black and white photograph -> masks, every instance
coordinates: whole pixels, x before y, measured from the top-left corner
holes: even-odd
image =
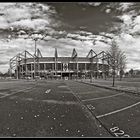
[[[0,2],[0,93],[0,138],[67,138],[133,138],[140,137],[140,2]]]

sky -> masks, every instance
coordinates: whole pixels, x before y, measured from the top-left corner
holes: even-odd
[[[127,70],[132,69],[140,69],[140,7],[140,3],[133,2],[129,3],[113,2],[106,3],[102,2],[72,2],[66,3],[62,2],[56,3],[55,2],[51,3],[33,3],[15,3],[0,3],[0,54],[1,58],[0,63],[0,72],[7,72],[9,65],[9,60],[17,54],[26,50],[33,54],[34,54],[34,49],[35,43],[34,38],[38,37],[37,43],[37,47],[41,52],[44,57],[50,56],[54,56],[55,52],[55,48],[57,48],[58,56],[71,56],[73,48],[75,48],[79,56],[85,57],[92,48],[96,53],[103,51],[107,51],[110,47],[110,37],[114,37],[116,41],[121,50],[124,51],[127,59]],[[36,33],[41,33],[37,36]],[[45,39],[41,40],[42,36]]]

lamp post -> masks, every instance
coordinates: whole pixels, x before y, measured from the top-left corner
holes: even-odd
[[[115,76],[116,64],[117,61],[115,60],[113,60],[113,64],[114,62],[112,69],[113,67],[113,73],[112,71],[113,77],[113,81],[112,85],[114,88],[115,80]]]
[[[36,45],[37,39],[33,39],[35,42],[35,48],[34,61],[34,79],[36,76]]]
[[[21,30],[21,32],[23,35],[27,35],[28,36],[23,39],[25,39],[29,38],[33,40],[34,42],[34,52],[35,50],[34,57],[34,79],[36,76],[36,71],[37,73],[36,66],[36,62],[38,58],[37,53],[37,42],[38,40],[42,40],[49,34],[42,35],[41,33],[37,32],[34,31],[33,33],[29,33],[25,31]]]
[[[43,31],[44,32],[40,31],[35,31],[33,32],[21,29],[19,30],[15,29],[17,28],[11,27],[8,29],[10,30],[12,34],[8,36],[8,40],[7,41],[11,40],[12,37],[24,38],[25,39],[30,39],[34,40],[35,44],[34,43],[35,50],[34,57],[33,55],[34,61],[34,78],[36,75],[36,65],[37,53],[36,55],[37,49],[37,42],[38,40],[42,40],[49,34],[47,33],[46,33]]]

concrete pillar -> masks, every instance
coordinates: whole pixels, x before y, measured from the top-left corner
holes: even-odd
[[[54,61],[52,68],[53,71],[55,71],[55,63]]]
[[[87,63],[85,63],[85,78],[86,80],[86,75],[87,67]]]
[[[98,68],[99,70],[98,58],[96,58],[96,67],[97,77],[95,78],[98,78]]]
[[[46,64],[44,62],[44,73],[46,69]]]
[[[40,63],[38,61],[38,73],[40,77],[40,70],[41,72],[40,67]]]
[[[23,63],[22,65],[22,77],[23,75]]]
[[[27,63],[25,66],[26,75],[27,77],[28,70]]]
[[[85,64],[85,72],[86,70],[86,62]]]
[[[33,79],[33,73],[32,66],[32,62],[30,66],[31,66],[31,76]]]
[[[61,78],[62,80],[62,76],[63,68],[63,63],[61,63]]]
[[[77,61],[77,63],[77,77],[78,79],[78,75],[79,65]]]

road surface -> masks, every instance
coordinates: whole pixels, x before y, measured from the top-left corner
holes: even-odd
[[[121,93],[109,90],[96,87],[86,84],[70,80],[52,80],[48,81],[44,80],[32,81],[18,80],[13,81],[1,81],[0,84],[0,137],[139,137],[140,135],[139,127],[140,121],[139,117],[140,113],[140,97],[124,93]]]
[[[89,109],[101,123],[104,127],[116,137],[139,137],[140,135],[140,125],[139,127],[140,121],[139,117],[140,115],[140,97],[132,94],[128,94],[126,93],[109,90],[92,86],[87,84],[71,82],[67,82],[67,83],[71,89],[82,102],[84,105],[88,106]]]

